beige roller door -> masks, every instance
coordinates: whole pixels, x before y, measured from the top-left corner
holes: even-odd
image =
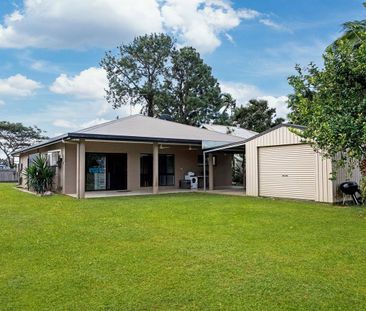
[[[262,147],[258,149],[259,155],[258,163],[259,165],[259,194],[263,196],[315,200],[316,196],[316,154],[310,146],[305,144],[299,144],[297,145],[292,145],[269,147]]]

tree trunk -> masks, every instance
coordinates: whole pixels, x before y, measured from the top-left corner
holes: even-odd
[[[154,98],[153,96],[148,99],[148,103],[147,112],[149,117],[154,117]]]

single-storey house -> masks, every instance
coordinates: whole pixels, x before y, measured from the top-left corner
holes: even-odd
[[[232,153],[222,153],[203,159],[203,150],[212,147],[219,146],[230,143],[239,142],[241,138],[234,136],[165,120],[138,115],[133,115],[74,132],[68,133],[18,151],[14,155],[19,156],[19,169],[22,173],[37,154],[44,154],[48,155],[50,165],[55,168],[55,190],[61,193],[70,195],[80,198],[84,198],[86,194],[98,191],[138,192],[153,193],[182,187],[182,183],[189,172],[193,175],[201,188],[207,186],[211,189],[223,187],[230,187],[232,183]],[[27,187],[24,174],[19,182],[23,187]]]
[[[341,201],[343,197],[339,190],[339,183],[350,179],[359,182],[361,176],[359,169],[355,169],[350,173],[345,169],[338,171],[336,179],[332,179],[335,168],[331,159],[324,158],[291,129],[304,130],[301,126],[282,124],[258,134],[253,133],[246,139],[212,130],[185,125],[165,120],[138,115],[134,115],[59,136],[17,152],[20,159],[19,169],[23,171],[37,154],[48,154],[50,165],[56,167],[55,186],[57,191],[80,198],[88,197],[97,191],[105,191],[106,196],[114,191],[136,193],[140,192],[153,193],[181,188],[189,172],[193,175],[197,183],[197,187],[205,190],[226,189],[232,187],[232,171],[233,155],[240,154],[245,158],[244,173],[244,186],[241,190],[245,195],[301,199],[332,203]],[[24,177],[20,181],[21,186],[26,187],[26,181]]]
[[[360,181],[361,175],[360,170],[356,168],[352,170],[344,169],[338,169],[335,180],[333,174],[335,167],[332,159],[322,157],[319,153],[315,152],[309,144],[303,142],[302,138],[296,134],[296,130],[301,131],[304,127],[295,125],[285,124],[281,124],[266,131],[238,143],[236,142],[221,146],[205,149],[203,154],[216,154],[233,150],[239,151],[241,147],[245,156],[246,188],[246,194],[250,196],[258,196],[288,198],[311,200],[320,202],[335,203],[343,200],[343,195],[339,190],[339,184],[347,180]]]

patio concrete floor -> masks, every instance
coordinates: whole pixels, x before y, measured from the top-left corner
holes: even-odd
[[[149,195],[153,194],[151,189],[145,189],[147,190],[130,191],[122,190],[100,191],[89,191],[85,192],[85,199],[94,198],[112,197],[125,196],[132,196]],[[215,194],[233,195],[240,196],[245,196],[245,192],[243,187],[238,187],[235,186],[231,187],[223,188],[212,190],[207,190],[206,193]],[[194,190],[190,189],[160,189],[158,194],[174,194],[181,193],[204,192],[203,189]],[[76,198],[76,194],[70,194],[68,195]]]

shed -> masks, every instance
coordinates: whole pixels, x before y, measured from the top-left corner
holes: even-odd
[[[243,147],[245,155],[245,164],[246,194],[250,196],[257,196],[287,198],[310,200],[321,202],[334,203],[341,201],[343,197],[339,190],[340,183],[347,180],[353,180],[359,183],[361,176],[359,168],[354,169],[350,172],[346,169],[342,169],[337,172],[336,179],[332,179],[335,169],[332,159],[324,158],[308,144],[303,142],[302,138],[298,135],[290,128],[294,128],[301,131],[305,127],[289,124],[282,124],[277,126],[243,141],[239,143],[233,143],[213,149],[204,151],[207,153],[229,150],[234,147],[236,148]]]

